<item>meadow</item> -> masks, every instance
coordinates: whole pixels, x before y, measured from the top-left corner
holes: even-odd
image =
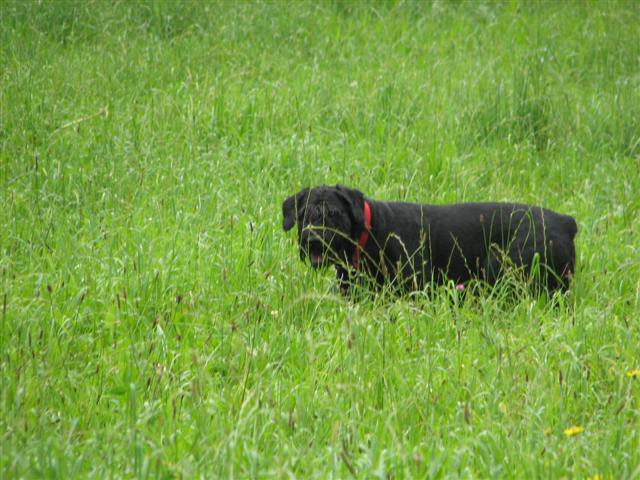
[[[640,478],[640,2],[275,1],[271,2],[4,0],[0,4],[0,166],[2,201],[0,212],[0,476],[4,478]],[[554,299],[496,292],[464,299],[446,285],[433,296],[343,298],[330,272],[316,272],[299,261],[294,232],[282,232],[281,201],[304,186],[337,183],[353,186],[373,198],[439,203],[492,200],[534,203],[574,216],[578,223],[577,270],[570,292]]]

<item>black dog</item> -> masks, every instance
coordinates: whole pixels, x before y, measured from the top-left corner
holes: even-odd
[[[548,290],[567,289],[574,269],[575,257],[574,238],[578,230],[574,218],[539,207],[507,203],[469,203],[453,205],[425,205],[402,202],[383,202],[365,198],[361,192],[338,185],[305,189],[283,201],[283,229],[288,232],[297,222],[301,260],[307,256],[314,268],[334,264],[342,291],[348,291],[350,274],[363,271],[380,285],[391,282],[406,291],[419,289],[428,284],[440,284],[450,280],[462,285],[470,279],[477,279],[492,285],[509,267],[535,279],[534,284]]]

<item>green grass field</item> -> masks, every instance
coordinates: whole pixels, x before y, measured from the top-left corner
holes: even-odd
[[[640,478],[640,2],[491,3],[427,2],[232,2],[5,0],[0,3],[1,153],[0,477],[5,478],[500,478]],[[554,302],[525,295],[513,300],[496,293],[464,301],[444,287],[434,297],[345,299],[338,293],[332,272],[316,273],[299,261],[294,234],[282,232],[281,201],[304,186],[323,183],[352,185],[374,198],[440,203],[489,200],[537,203],[577,218],[578,270],[570,293]]]

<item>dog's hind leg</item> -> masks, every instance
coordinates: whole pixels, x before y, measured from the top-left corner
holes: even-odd
[[[544,271],[543,280],[545,285],[549,292],[557,290],[564,291],[568,290],[573,274],[575,263],[575,250],[572,243],[564,244],[561,242],[554,243],[552,239],[548,242],[547,255],[547,260],[540,266]]]

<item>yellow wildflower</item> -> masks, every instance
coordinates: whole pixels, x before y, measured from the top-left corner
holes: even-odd
[[[640,369],[632,369],[626,373],[627,377],[634,378],[635,378],[640,376]]]
[[[587,479],[588,480],[603,480],[604,477],[603,476],[599,474],[595,474]]]
[[[564,434],[567,436],[575,436],[583,432],[584,428],[580,426],[573,426],[564,430]]]

